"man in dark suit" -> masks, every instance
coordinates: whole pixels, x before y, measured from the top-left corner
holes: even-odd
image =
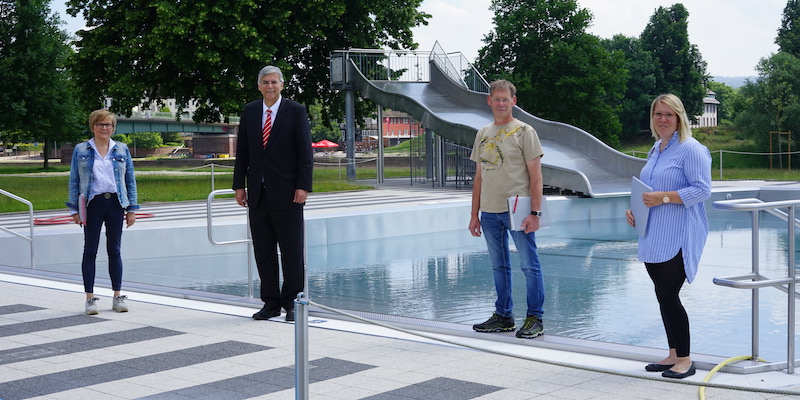
[[[252,316],[257,320],[264,320],[281,315],[281,307],[286,310],[286,321],[294,321],[293,301],[304,288],[304,226],[303,207],[312,188],[313,157],[308,116],[304,106],[294,101],[281,96],[284,80],[281,70],[273,66],[266,66],[258,74],[258,88],[264,99],[247,103],[243,108],[240,121],[233,184],[237,203],[242,206],[249,206],[249,216],[252,241],[261,284],[260,298],[264,303],[263,308]],[[278,245],[280,247],[283,278],[283,287],[279,283]]]

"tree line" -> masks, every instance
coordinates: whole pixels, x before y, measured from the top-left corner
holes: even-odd
[[[196,122],[220,122],[238,113],[244,103],[255,97],[255,73],[266,64],[279,65],[290,79],[284,94],[312,107],[312,125],[330,127],[342,115],[344,96],[329,88],[328,57],[333,50],[352,48],[417,49],[410,29],[427,24],[431,16],[419,9],[422,0],[399,2],[388,0],[268,1],[230,0],[165,1],[161,0],[67,0],[69,15],[82,15],[88,27],[73,37],[59,28],[63,23],[50,11],[50,0],[0,0],[0,141],[9,142],[32,140],[48,143],[79,140],[87,136],[84,118],[111,98],[111,111],[126,115],[143,101],[176,98],[179,113],[194,99],[200,106],[194,115]],[[656,9],[639,37],[601,38],[586,32],[594,17],[575,0],[492,0],[494,29],[485,36],[474,65],[489,80],[507,78],[518,87],[519,105],[534,115],[580,127],[611,146],[649,138],[648,105],[657,94],[672,92],[682,98],[690,115],[701,115],[707,89],[717,93],[720,123],[737,129],[763,146],[768,142],[770,131],[798,131],[800,102],[800,0],[788,0],[776,40],[780,51],[758,62],[758,77],[738,89],[711,80],[697,46],[691,43],[688,33],[688,10],[680,3]],[[363,103],[361,116],[372,108]],[[800,133],[791,138],[798,143]]]

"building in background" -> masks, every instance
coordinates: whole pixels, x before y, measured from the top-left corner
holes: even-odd
[[[716,93],[708,89],[706,96],[703,100],[704,103],[703,108],[703,114],[696,116],[697,122],[691,124],[691,128],[714,127],[718,126],[718,110],[720,103],[716,98]]]

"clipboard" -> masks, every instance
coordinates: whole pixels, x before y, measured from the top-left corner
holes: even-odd
[[[646,237],[648,220],[650,209],[643,203],[642,198],[643,193],[652,192],[652,188],[641,181],[637,177],[633,176],[632,179],[631,187],[630,208],[634,218],[636,231],[640,237]]]
[[[80,221],[82,225],[86,225],[86,219],[87,215],[86,210],[87,205],[85,196],[83,194],[79,194],[78,199],[78,212]]]
[[[525,218],[530,215],[531,209],[530,196],[512,196],[507,198],[509,210],[510,226],[512,231],[519,231]],[[550,225],[550,215],[545,196],[542,196],[541,207],[542,216],[540,217],[540,228],[548,228]]]

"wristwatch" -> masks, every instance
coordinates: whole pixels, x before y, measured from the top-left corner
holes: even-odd
[[[530,214],[535,216],[540,217],[542,216],[542,212],[540,211],[531,211],[531,213]]]
[[[666,192],[665,193],[663,199],[662,197],[662,202],[665,203],[665,204],[670,202],[670,198]]]

